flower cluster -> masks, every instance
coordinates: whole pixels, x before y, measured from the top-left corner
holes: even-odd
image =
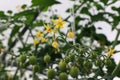
[[[52,35],[53,37],[53,38],[51,46],[54,48],[58,49],[59,48],[59,44],[57,38],[56,40],[55,36],[57,33],[57,31],[58,33],[61,28],[64,28],[64,24],[67,22],[63,21],[61,17],[57,18],[59,19],[53,20],[52,19],[52,24],[44,24],[44,28],[46,30],[44,32],[38,31],[37,30],[35,37],[36,35],[36,39],[34,39],[34,44],[35,46],[39,44],[41,41],[42,43],[47,42],[47,39],[45,38],[47,33],[48,35],[49,33],[54,35]],[[73,32],[72,31],[68,31],[67,36],[69,38],[73,39],[75,36]]]
[[[108,53],[108,56],[112,56],[114,54],[115,50],[111,48],[110,49]]]
[[[63,21],[62,22],[62,18],[60,16],[58,20],[53,20],[51,21],[55,24],[55,28],[64,28],[64,26],[63,25],[67,22]]]
[[[47,42],[47,40],[44,36],[44,35],[41,31],[37,31],[36,34],[36,38],[38,39],[34,39],[34,44],[35,46],[39,44],[40,40],[42,43]]]
[[[73,32],[71,31],[69,31],[67,35],[69,39],[70,37],[72,40],[75,36]]]
[[[3,52],[4,49],[2,48],[0,48],[0,53]]]

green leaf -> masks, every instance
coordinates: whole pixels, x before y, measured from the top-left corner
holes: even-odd
[[[12,30],[10,36],[11,37],[15,36],[19,31],[20,27],[19,26],[15,26]]]
[[[28,25],[30,25],[32,20],[33,20],[34,16],[35,15],[26,15],[26,19],[25,23]]]
[[[116,3],[118,0],[113,0],[110,2],[109,3],[108,5]]]
[[[99,4],[97,3],[99,2],[94,2],[93,5],[94,3],[94,7],[95,5],[98,10],[103,9],[103,7]]]
[[[13,12],[10,10],[7,11],[8,14],[12,14]]]
[[[106,5],[107,4],[109,0],[99,0],[102,2]]]
[[[98,22],[96,21],[104,20],[104,16],[103,18],[104,13],[99,13],[96,15],[91,15],[91,18],[93,22]]]
[[[7,17],[2,10],[1,12],[0,10],[0,19],[6,19]]]
[[[12,44],[13,40],[14,39],[10,37],[8,41],[8,45],[10,46]]]
[[[95,40],[96,40],[102,45],[100,46],[105,45],[110,45],[110,43],[107,39],[107,37],[103,34],[95,34],[94,36]]]
[[[117,75],[117,77],[120,77],[120,70]]]
[[[5,16],[4,12],[2,11],[0,11],[0,17]]]
[[[55,53],[55,49],[50,45],[47,45],[43,48],[41,48],[37,55],[38,57],[42,57],[43,56],[47,53],[49,53],[51,57],[52,62],[53,61],[57,58],[61,58],[61,54],[60,53],[62,52]]]
[[[120,19],[120,16],[117,16],[113,17],[114,21],[113,19],[113,23],[112,30],[114,30],[116,28],[119,23]]]
[[[69,8],[65,11],[68,13],[72,12],[71,11],[71,9]]]
[[[35,11],[33,10],[25,10],[27,11],[20,12],[15,14],[13,18],[16,19],[21,18],[19,17],[30,15],[34,15],[35,13]]]
[[[89,8],[87,7],[83,7],[85,8],[81,8],[83,9],[79,12],[85,14],[90,15]]]
[[[24,5],[23,4],[21,8],[24,9],[28,6],[25,4]]]
[[[112,10],[117,11],[120,15],[120,7],[116,8],[118,7],[112,7]]]
[[[9,40],[8,41],[8,45],[11,45],[13,38],[19,31],[20,27],[18,26],[14,26],[16,27],[13,27],[12,31],[11,31]]]
[[[41,26],[43,26],[43,21],[42,20],[38,20],[40,21],[35,21],[37,22],[33,23],[31,27],[33,28]]]
[[[116,66],[116,64],[114,60],[115,59],[111,59],[111,65],[107,65],[106,68],[108,69],[107,72],[109,74],[111,74]]]
[[[83,30],[82,30],[80,35],[78,36],[84,37],[82,36],[91,37],[92,34],[95,33],[96,30],[94,26],[90,27],[89,28],[87,27],[83,28]]]
[[[32,6],[38,6],[43,7],[47,7],[51,6],[55,4],[57,4],[61,3],[55,0],[32,0]]]
[[[33,20],[34,16],[36,13],[36,11],[34,10],[28,10],[18,13],[16,13],[13,18],[15,18],[13,19],[19,22],[22,22],[20,21],[24,22],[23,21],[20,19],[24,17],[25,19],[24,23],[28,25],[30,25],[32,20]]]
[[[32,44],[28,44],[23,48],[20,47],[19,50],[19,52],[23,53],[22,52],[27,52],[31,50],[31,48]],[[26,53],[26,54],[27,54],[28,53]]]

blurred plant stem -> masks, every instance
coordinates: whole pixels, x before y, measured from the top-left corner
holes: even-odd
[[[13,77],[13,80],[16,80],[16,77],[19,70],[19,68],[18,66]]]
[[[120,34],[120,29],[119,31],[118,29],[117,34],[113,43],[112,46],[113,50],[115,47]]]
[[[111,75],[112,75],[112,78],[110,79],[107,80],[113,80],[113,78],[117,75],[118,75],[119,70],[120,72],[120,60],[118,64],[116,67],[115,67]],[[120,30],[118,30],[117,34],[113,43],[112,47],[114,50],[115,47],[120,34]]]
[[[73,20],[74,21],[70,24],[72,24],[71,28],[72,26],[72,31],[74,34],[73,45],[75,45],[76,44],[75,39],[76,39],[75,30],[75,16],[74,9],[74,5],[72,9],[72,11],[71,9]],[[75,1],[74,4],[75,6]]]
[[[4,50],[4,54],[2,56],[2,63],[5,64],[5,60],[6,56],[16,44],[17,43],[19,39],[17,37],[11,44],[11,46],[10,44],[8,48],[5,52]],[[38,10],[36,10],[36,14],[34,14],[34,16],[33,20],[32,20],[30,25],[28,25],[26,24],[24,28],[22,30],[18,35],[20,37],[22,37],[29,28],[29,26],[31,26],[33,22],[34,21],[35,21],[39,14],[40,14]]]
[[[117,66],[116,66],[112,73],[113,78],[112,76],[113,79],[116,75],[118,75],[120,71],[120,60]]]

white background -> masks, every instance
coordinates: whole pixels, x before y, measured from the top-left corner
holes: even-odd
[[[0,12],[1,10],[6,12],[8,10],[12,10],[14,13],[19,11],[17,10],[19,9],[16,9],[17,6],[21,6],[23,4],[27,4],[29,7],[31,4],[31,0],[0,0]],[[108,40],[113,41],[114,40],[116,35],[116,31],[114,31],[116,30],[112,31],[109,25],[105,24],[105,25],[100,23],[99,25],[97,24],[96,26],[99,26],[97,27],[102,26],[103,29],[101,30],[97,30],[98,33],[103,33],[107,36]],[[60,14],[62,17],[66,17],[66,14],[64,14],[66,8],[67,10],[68,7],[72,7],[70,6],[74,4],[71,2],[68,1],[70,0],[58,0],[62,2],[62,4],[54,6],[53,5],[53,9],[57,9],[59,11],[57,12],[59,16]],[[118,64],[118,63],[120,60],[120,53],[116,54],[112,56],[114,57],[117,64]],[[116,50],[120,50],[120,46],[119,45],[115,47]],[[119,79],[116,78],[116,79],[113,80],[120,80],[120,77]],[[119,5],[119,3],[115,4],[118,5]],[[120,41],[120,36],[119,39]]]

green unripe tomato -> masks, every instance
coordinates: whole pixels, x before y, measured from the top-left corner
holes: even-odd
[[[70,60],[68,56],[65,57],[65,62],[68,63],[69,63]]]
[[[84,61],[83,63],[84,67],[88,66],[88,65],[87,61]]]
[[[21,68],[25,68],[27,66],[26,63],[24,63],[20,62],[19,65]]]
[[[111,65],[111,63],[112,63],[110,59],[107,59],[104,61],[105,65]]]
[[[25,69],[21,69],[20,77],[21,75],[22,77],[25,73]]]
[[[42,73],[44,69],[44,66],[40,65],[39,68],[39,72]]]
[[[65,72],[61,72],[63,73],[60,73],[59,78],[59,80],[68,80],[68,76]]]
[[[48,63],[51,59],[51,56],[47,54],[47,55],[44,56],[44,62]]]
[[[37,62],[37,60],[36,56],[33,55],[29,57],[29,63],[33,65]]]
[[[96,59],[97,55],[94,51],[93,53],[90,53],[90,58],[95,59]]]
[[[33,71],[36,72],[40,71],[39,70],[39,65],[34,65],[33,67]]]
[[[76,66],[72,66],[70,69],[70,73],[71,77],[76,78],[77,78],[79,74],[79,70]]]
[[[79,64],[80,62],[80,65],[83,64],[84,61],[85,60],[79,57],[77,57],[76,60]]]
[[[69,57],[70,61],[74,61],[75,56],[73,55],[75,54],[69,54]]]
[[[56,73],[54,69],[50,69],[47,71],[47,75],[48,79],[53,79],[55,77]]]
[[[61,71],[64,72],[66,71],[66,62],[62,60],[60,61],[58,66]]]
[[[23,67],[23,63],[21,62],[20,61],[19,66],[22,68]]]
[[[88,68],[90,68],[91,70],[92,66],[92,62],[89,62],[88,64]]]
[[[102,64],[101,60],[96,60],[95,62],[95,66],[100,66]]]
[[[26,55],[25,54],[21,54],[19,58],[20,62],[24,63],[26,60]]]
[[[88,69],[92,68],[92,62],[88,61],[84,61],[83,65],[85,66],[83,67],[90,68]]]

